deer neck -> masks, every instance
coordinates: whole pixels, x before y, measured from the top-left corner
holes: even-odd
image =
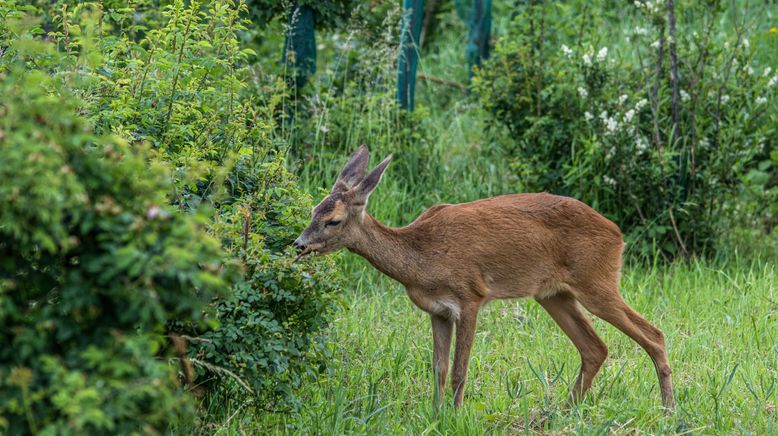
[[[347,248],[366,259],[375,267],[383,273],[407,286],[412,284],[423,263],[422,254],[414,244],[415,239],[413,233],[405,229],[396,229],[383,225],[365,211],[361,228],[351,244],[347,244]]]

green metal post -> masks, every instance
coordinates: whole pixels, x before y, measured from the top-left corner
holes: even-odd
[[[489,55],[489,43],[491,28],[491,0],[472,0],[471,10],[468,16],[468,23],[469,35],[468,44],[466,48],[466,55],[468,63],[468,78],[472,77],[475,66],[481,66],[483,60],[488,59]]]
[[[304,86],[310,77],[314,75],[316,71],[315,15],[313,9],[308,6],[298,6],[294,4],[289,17],[289,29],[286,35],[282,58],[282,62],[286,65],[295,86],[300,87]]]
[[[424,0],[404,0],[404,10],[401,34],[401,41],[400,56],[398,62],[397,100],[401,107],[411,111],[414,109],[414,102],[416,74],[418,59],[418,43],[420,36],[424,12]]]

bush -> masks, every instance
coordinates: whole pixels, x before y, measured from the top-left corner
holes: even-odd
[[[294,178],[285,170],[283,156],[278,155],[276,159],[263,165],[261,185],[272,186],[255,194],[243,195],[233,203],[221,207],[212,229],[213,233],[222,238],[223,244],[234,257],[243,260],[245,271],[244,280],[235,287],[231,297],[217,302],[216,307],[221,325],[218,329],[201,333],[204,341],[195,357],[234,371],[255,394],[257,407],[271,410],[299,405],[294,394],[304,378],[325,364],[324,345],[326,338],[323,334],[332,312],[339,300],[340,280],[331,258],[318,258],[294,264],[294,257],[285,249],[307,224],[311,204],[310,197],[300,193]],[[233,396],[234,389],[228,387],[220,393]]]
[[[242,265],[245,274],[225,296],[211,302],[218,325],[214,328],[204,329],[177,322],[196,340],[190,349],[199,379],[214,394],[237,392],[269,408],[294,404],[294,389],[302,377],[320,367],[318,348],[340,286],[332,259],[312,259],[299,265],[291,265],[294,255],[286,248],[307,222],[312,200],[300,192],[295,179],[283,166],[288,146],[276,123],[284,118],[279,107],[287,92],[283,80],[248,67],[253,51],[242,48],[238,35],[246,29],[244,2],[193,2],[173,1],[160,12],[146,7],[146,23],[154,23],[152,30],[139,31],[146,26],[121,26],[99,37],[100,9],[93,3],[83,3],[60,18],[81,29],[81,34],[69,36],[72,64],[78,65],[86,52],[78,52],[75,47],[92,47],[103,61],[94,65],[79,65],[79,91],[88,96],[84,110],[100,132],[113,132],[136,144],[147,143],[174,169],[170,200],[185,211],[210,210],[209,232],[218,239],[229,256]],[[131,17],[114,12],[113,23],[130,23]],[[64,32],[55,34],[64,50]],[[205,382],[215,377],[218,382]]]
[[[742,192],[741,180],[778,141],[771,119],[776,115],[774,66],[759,63],[752,29],[737,25],[734,35],[719,27],[721,12],[713,6],[682,3],[677,10],[678,26],[676,37],[677,81],[673,81],[667,7],[657,2],[636,2],[631,17],[638,26],[625,32],[635,48],[618,45],[609,49],[597,41],[625,37],[617,32],[606,36],[587,12],[558,4],[528,7],[514,19],[510,33],[498,43],[494,55],[474,79],[474,89],[487,111],[509,131],[514,143],[506,147],[522,186],[529,190],[548,190],[580,198],[618,222],[640,254],[651,255],[656,247],[668,257],[712,252],[724,225],[728,201]],[[555,30],[574,29],[576,33]]]
[[[50,44],[33,41],[25,37],[10,43],[15,51],[3,60],[0,76],[0,178],[0,285],[0,430],[11,433],[160,433],[176,422],[193,420],[193,403],[178,381],[176,359],[171,366],[166,325],[174,319],[205,326],[214,318],[207,302],[229,287],[228,272],[218,242],[206,234],[201,217],[167,207],[170,184],[166,167],[150,162],[144,148],[127,146],[124,140],[113,135],[96,135],[76,112],[82,102],[48,73],[20,67],[42,57],[57,58]]]

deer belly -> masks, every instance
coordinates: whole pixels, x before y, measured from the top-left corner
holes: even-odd
[[[513,276],[493,276],[486,273],[483,278],[486,289],[486,296],[487,300],[530,297],[545,298],[553,295],[561,291],[568,291],[569,287],[556,277],[540,276],[534,277],[534,274],[517,274]]]

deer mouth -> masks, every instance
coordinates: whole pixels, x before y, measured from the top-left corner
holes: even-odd
[[[292,263],[295,263],[306,257],[310,255],[318,255],[321,249],[324,248],[324,244],[318,244],[314,245],[309,245],[300,253],[298,255]]]

